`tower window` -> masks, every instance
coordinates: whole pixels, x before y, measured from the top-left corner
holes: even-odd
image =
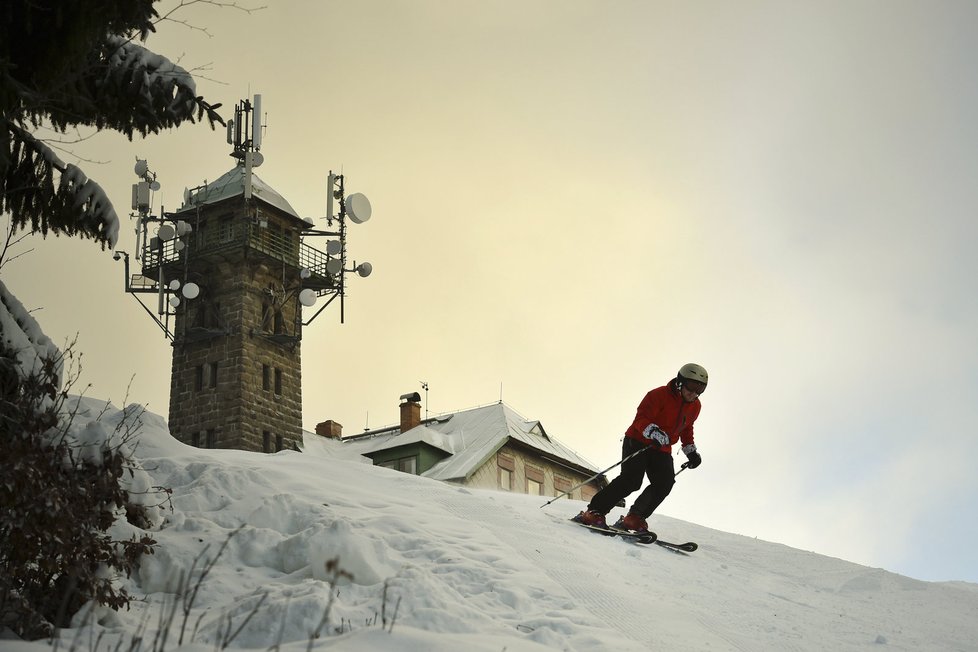
[[[271,447],[271,433],[267,430],[263,432],[263,452],[268,453],[272,452]]]
[[[271,389],[271,370],[269,366],[263,363],[262,368],[262,388],[267,391]]]
[[[270,302],[267,300],[263,300],[262,305],[262,319],[261,328],[266,331],[270,330],[269,329],[269,322],[272,318],[272,310]]]
[[[274,374],[274,391],[276,395],[282,395],[282,371],[279,369],[275,369]]]
[[[216,388],[218,383],[218,362],[211,362],[210,365],[210,371],[209,386],[212,388]]]
[[[194,369],[194,387],[195,391],[201,391],[203,388],[203,382],[204,372],[203,365],[197,365]]]
[[[219,242],[223,244],[234,241],[235,235],[234,223],[232,218],[222,218],[219,224]]]
[[[212,449],[216,447],[216,434],[215,429],[211,428],[206,430],[206,448]]]
[[[282,435],[276,435],[276,451],[280,451],[283,450],[284,446],[284,442],[283,437]]]

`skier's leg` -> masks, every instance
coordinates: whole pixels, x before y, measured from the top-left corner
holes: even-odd
[[[604,488],[593,496],[588,506],[588,510],[593,510],[606,515],[615,506],[627,496],[636,491],[641,487],[646,470],[645,458],[649,453],[644,453],[626,460],[621,464],[619,475]],[[634,453],[644,445],[629,437],[625,437],[622,446],[622,455],[623,459]]]
[[[655,451],[650,451],[644,458],[646,474],[649,480],[650,484],[637,498],[629,511],[647,519],[669,494],[675,482],[675,474],[672,454]]]

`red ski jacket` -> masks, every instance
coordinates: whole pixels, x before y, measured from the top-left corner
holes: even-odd
[[[673,381],[666,385],[649,391],[639,405],[633,422],[626,430],[625,435],[664,452],[671,452],[671,445],[682,441],[684,451],[695,450],[693,425],[700,412],[701,406],[699,399],[686,404]],[[670,444],[662,447],[656,442],[646,438],[643,434],[650,424],[655,424],[669,436]]]

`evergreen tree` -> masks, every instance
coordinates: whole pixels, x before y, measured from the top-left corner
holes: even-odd
[[[0,8],[0,211],[10,213],[14,228],[94,239],[103,246],[114,247],[120,224],[111,203],[99,186],[74,165],[63,163],[53,150],[34,134],[44,125],[62,133],[76,127],[117,130],[131,139],[134,133],[145,135],[207,117],[211,127],[223,121],[212,106],[196,95],[195,80],[185,70],[133,41],[146,39],[159,16],[154,7],[155,0],[6,0]]]

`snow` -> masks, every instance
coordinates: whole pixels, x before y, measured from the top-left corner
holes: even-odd
[[[197,95],[195,79],[187,71],[164,56],[157,54],[130,40],[118,35],[109,35],[107,39],[108,45],[114,49],[109,58],[109,63],[114,67],[138,70],[143,74],[144,99],[151,105],[154,101],[148,90],[151,86],[158,85],[183,88],[186,92],[176,94],[170,104],[170,110],[176,113],[185,114],[194,108],[193,97]]]
[[[311,440],[303,452],[285,451],[273,455],[189,447],[170,437],[163,417],[130,406],[123,411],[88,398],[76,403],[75,427],[89,434],[119,432],[119,425],[138,419],[135,446],[141,487],[170,487],[173,495],[146,493],[144,503],[158,504],[157,553],[143,558],[136,576],[124,581],[138,599],[127,612],[96,610],[76,616],[73,628],[61,632],[61,648],[111,650],[139,635],[148,647],[167,609],[178,607],[164,650],[213,650],[240,627],[229,648],[299,652],[309,649],[311,632],[321,631],[312,648],[340,652],[611,650],[978,650],[978,585],[960,582],[930,583],[780,545],[710,529],[656,514],[649,523],[665,540],[697,540],[700,550],[688,556],[590,533],[565,520],[584,506],[563,498],[542,509],[547,498],[472,489],[372,466],[333,441]],[[199,589],[185,617],[176,595],[182,576]],[[0,649],[12,652],[49,650],[48,643],[1,640]],[[686,483],[708,481],[688,472],[679,478],[675,492]],[[201,572],[227,544],[201,582]]]
[[[58,348],[43,331],[38,323],[20,301],[9,291],[4,283],[0,279],[0,336],[9,347],[16,353],[18,365],[16,371],[24,378],[41,373],[45,360],[55,361],[54,373],[59,381],[62,377],[62,356]]]

